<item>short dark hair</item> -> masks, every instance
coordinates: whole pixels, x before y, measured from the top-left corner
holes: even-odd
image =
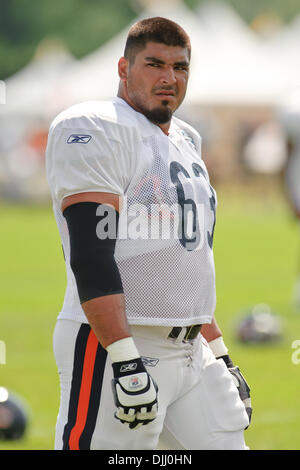
[[[182,27],[176,23],[168,19],[160,17],[154,17],[141,20],[134,24],[130,29],[128,34],[124,52],[124,56],[133,64],[136,54],[146,47],[147,42],[153,42],[162,43],[169,46],[179,46],[183,48],[187,48],[190,56],[191,52],[191,46],[189,37]]]

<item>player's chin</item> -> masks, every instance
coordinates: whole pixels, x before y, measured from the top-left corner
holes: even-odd
[[[150,110],[148,111],[147,115],[148,119],[157,124],[164,124],[170,121],[172,117],[174,111],[168,100],[165,100],[165,102],[163,102],[159,105],[154,107]]]

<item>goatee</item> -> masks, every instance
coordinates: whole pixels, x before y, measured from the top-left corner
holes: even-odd
[[[172,117],[173,112],[172,111],[167,105],[168,105],[168,101],[162,101],[162,106],[150,110],[145,108],[140,110],[149,120],[155,124],[164,124],[170,121]]]

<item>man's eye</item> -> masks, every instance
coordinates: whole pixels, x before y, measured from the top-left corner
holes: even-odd
[[[160,65],[156,63],[149,63],[146,65],[153,67],[159,67]]]

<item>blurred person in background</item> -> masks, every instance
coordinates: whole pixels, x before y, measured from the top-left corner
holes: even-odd
[[[286,148],[287,158],[284,170],[284,184],[285,194],[292,212],[296,221],[300,239],[300,90],[295,90],[289,94],[279,105],[277,109],[277,116],[286,138]],[[299,252],[296,276],[293,292],[293,299],[295,307],[300,311],[300,254]]]

